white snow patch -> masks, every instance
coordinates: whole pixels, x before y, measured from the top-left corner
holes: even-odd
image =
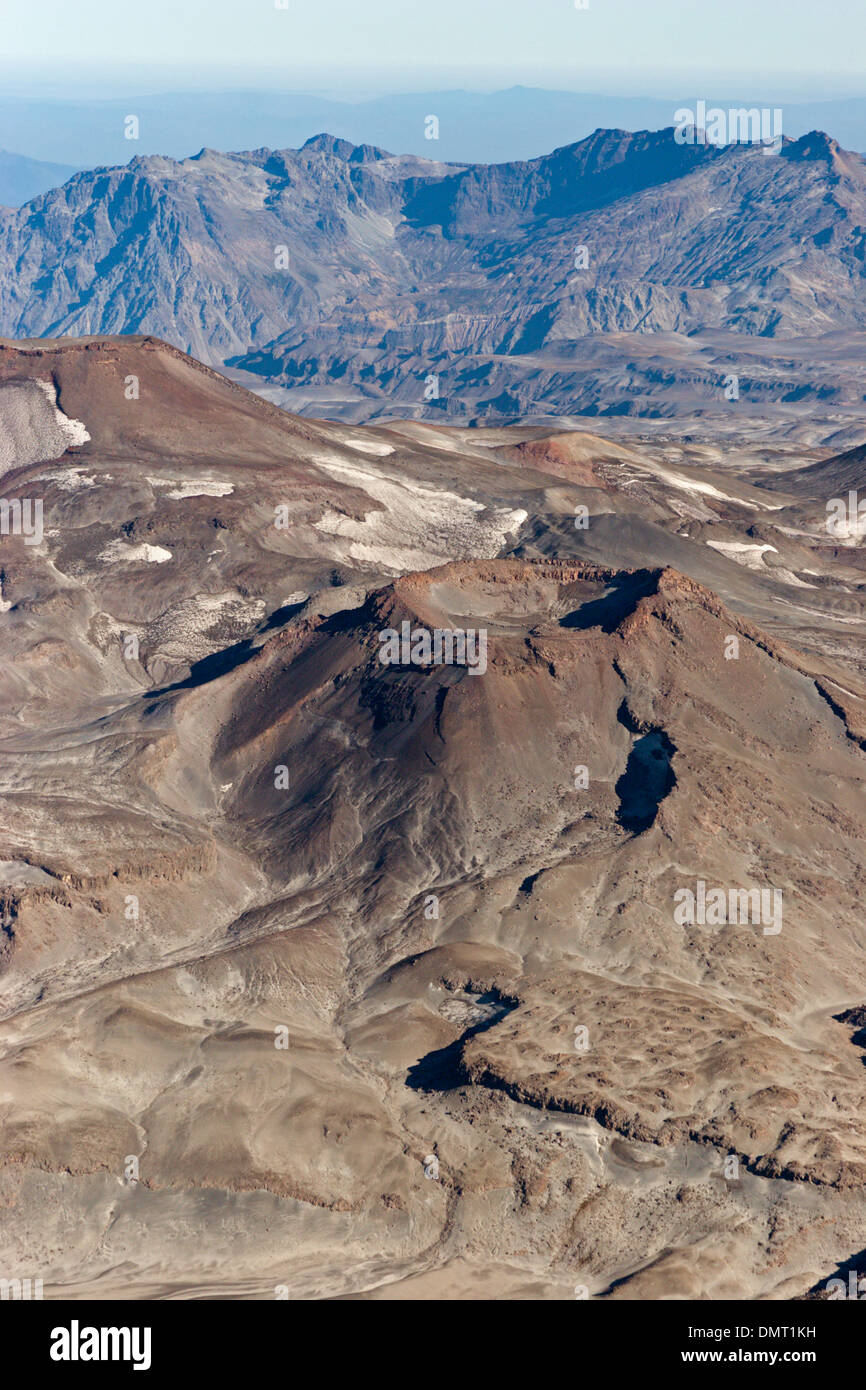
[[[729,557],[747,568],[758,571],[765,571],[767,567],[763,563],[763,555],[767,552],[778,553],[777,547],[767,544],[757,544],[708,540],[707,545]]]
[[[154,487],[166,487],[170,489],[165,495],[170,499],[181,500],[201,496],[223,497],[232,494],[234,490],[233,484],[223,481],[212,479],[202,479],[179,481],[148,477],[147,482]]]
[[[811,589],[816,588],[802,580],[789,569],[782,567],[769,568],[763,564],[763,555],[767,552],[778,553],[777,548],[768,544],[709,541],[708,546],[728,556],[737,563],[755,571],[760,571],[778,581],[796,587]]]
[[[344,556],[400,572],[429,569],[454,559],[491,558],[499,553],[508,534],[516,531],[529,515],[524,509],[490,508],[473,499],[352,465],[332,456],[316,455],[313,461],[328,473],[364,491],[384,509],[370,509],[361,521],[329,509],[315,525],[320,532],[346,541]]]
[[[79,447],[90,441],[91,437],[83,422],[66,416],[57,405],[57,391],[53,382],[46,379],[41,379],[36,382],[37,387],[44,393],[54,413],[56,423],[66,439],[68,447]]]
[[[59,458],[71,447],[77,447],[89,440],[90,436],[82,422],[68,418],[56,405],[56,387],[50,380],[26,381],[0,385],[0,476],[14,469]]]
[[[752,510],[782,510],[782,505],[775,505],[738,498],[723,492],[714,486],[696,478],[687,478],[655,463],[651,471],[658,477],[678,489],[730,502]]]
[[[146,636],[148,650],[159,654],[169,660],[189,663],[203,658],[249,635],[265,615],[266,605],[262,599],[244,599],[234,590],[214,594],[199,593],[182,600],[164,612],[148,626]]]
[[[829,683],[841,690],[847,695],[851,697],[862,701],[864,697],[862,694],[852,691],[838,681],[834,680],[826,675],[824,679]]]
[[[96,481],[96,474],[86,474],[80,469],[69,469],[61,471],[57,471],[47,475],[40,475],[40,479],[33,479],[33,481],[44,480],[53,482],[60,490],[71,492],[83,487],[93,486]]]
[[[130,545],[115,539],[99,554],[98,559],[108,562],[122,561],[127,563],[138,561],[143,561],[149,563],[164,563],[172,559],[172,552],[166,548],[145,543]]]
[[[355,438],[351,438],[344,441],[347,446],[360,452],[380,457],[391,455],[395,452],[394,446],[380,441]]]
[[[96,474],[86,474],[78,470],[72,470],[68,472],[59,474],[56,479],[57,486],[66,491],[73,491],[79,488],[93,486],[96,481]]]

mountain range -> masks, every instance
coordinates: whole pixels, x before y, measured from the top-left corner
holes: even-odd
[[[670,126],[679,107],[695,107],[698,97],[719,108],[782,107],[785,133],[795,139],[816,128],[832,131],[843,146],[866,153],[866,98],[854,94],[823,101],[790,100],[767,91],[766,84],[749,84],[751,91],[674,91],[662,97],[563,91],[520,85],[490,92],[444,89],[386,94],[354,101],[299,91],[236,90],[132,91],[128,95],[34,96],[0,95],[0,143],[38,160],[62,160],[78,168],[124,163],[134,155],[190,156],[203,147],[232,150],[298,146],[324,129],[355,145],[366,144],[444,160],[488,163],[532,159],[555,147],[583,139],[599,127],[658,130]],[[137,140],[126,138],[128,115],[138,117]],[[431,139],[427,116],[437,116],[436,139]]]
[[[866,161],[818,131],[786,143],[776,156],[751,145],[679,144],[671,131],[602,131],[541,158],[498,165],[449,166],[319,135],[300,149],[229,154],[206,150],[191,159],[139,158],[122,167],[83,172],[18,210],[0,209],[0,330],[11,337],[129,333],[155,334],[297,410],[359,420],[397,413],[455,420],[732,414],[728,378],[736,378],[736,411],[779,412],[782,428],[798,429],[806,411],[812,438],[843,442],[864,393],[861,341],[866,325],[862,288],[866,258]]]

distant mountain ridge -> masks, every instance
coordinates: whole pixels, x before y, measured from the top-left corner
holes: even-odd
[[[447,89],[385,94],[367,99],[345,100],[302,92],[257,90],[162,92],[115,97],[25,98],[0,94],[0,144],[37,159],[60,160],[79,167],[121,164],[134,155],[165,155],[183,159],[204,146],[226,150],[298,147],[319,131],[328,130],[353,145],[366,144],[449,161],[485,163],[532,159],[551,149],[581,140],[598,128],[663,129],[673,124],[678,108],[693,107],[702,97],[710,108],[779,107],[779,98],[760,81],[757,90],[674,90],[663,96],[637,96],[555,90],[519,85],[489,92]],[[814,128],[831,130],[843,146],[866,153],[866,97],[850,94],[840,99],[783,102],[785,134],[796,139]],[[138,116],[140,129],[134,144],[125,137],[125,119],[131,112]],[[438,116],[438,139],[428,139],[427,115]]]
[[[17,207],[68,180],[75,172],[74,167],[64,164],[48,163],[0,149],[0,206]]]
[[[529,380],[540,365],[564,368],[563,381],[545,381],[545,405],[564,414],[574,409],[574,356],[593,335],[735,333],[745,338],[784,339],[866,329],[866,161],[815,131],[768,157],[760,147],[678,144],[672,131],[603,131],[537,159],[492,166],[443,164],[319,135],[300,149],[223,154],[208,149],[183,162],[155,156],[80,174],[16,212],[0,212],[0,333],[13,338],[114,333],[156,334],[213,366],[228,363],[278,387],[326,391],[466,412],[478,401],[515,414],[527,410]]]

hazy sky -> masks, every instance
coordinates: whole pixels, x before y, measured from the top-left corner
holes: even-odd
[[[577,10],[574,0],[138,0],[0,0],[0,57],[6,90],[32,87],[38,75],[71,92],[77,80],[120,89],[130,80],[163,86],[244,85],[250,83],[352,94],[376,90],[412,90],[459,85],[493,87],[518,83],[588,90],[703,90],[711,82],[774,94],[866,92],[866,0],[589,0],[588,10]]]

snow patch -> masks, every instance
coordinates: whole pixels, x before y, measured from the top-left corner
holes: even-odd
[[[395,452],[394,446],[379,441],[354,438],[344,440],[345,445],[360,452],[380,457],[388,456]]]
[[[101,560],[107,562],[121,561],[126,563],[140,561],[151,563],[164,563],[172,559],[172,552],[166,548],[145,543],[134,545],[127,544],[118,540],[112,541],[97,557]]]
[[[89,440],[90,436],[82,422],[68,418],[56,405],[56,386],[50,381],[23,380],[0,385],[0,477],[15,469],[60,458],[71,447],[78,447]]]
[[[726,555],[737,563],[753,571],[759,571],[776,580],[790,586],[811,589],[816,588],[802,580],[789,569],[782,567],[768,568],[762,560],[765,552],[779,553],[776,547],[766,544],[714,541],[708,540],[708,546]]]
[[[250,635],[266,613],[266,605],[262,599],[244,599],[234,590],[213,594],[199,593],[184,599],[165,611],[148,626],[146,633],[147,650],[171,661],[189,663],[202,659]]]
[[[54,413],[56,423],[66,439],[68,447],[79,447],[90,441],[91,437],[83,422],[66,416],[58,407],[56,387],[52,381],[45,379],[38,379],[35,384],[44,394]]]
[[[767,567],[763,564],[763,555],[767,552],[778,553],[777,547],[767,544],[759,544],[708,540],[707,545],[749,569],[757,571],[766,571]]]
[[[733,503],[751,510],[781,510],[782,506],[753,501],[749,501],[725,493],[714,486],[699,479],[686,477],[656,464],[652,468],[652,474],[678,489]]]
[[[178,481],[151,477],[147,477],[147,481],[151,486],[170,489],[165,494],[169,499],[180,500],[201,496],[221,497],[231,495],[234,490],[233,484],[223,481],[212,479],[202,479]]]
[[[315,455],[314,464],[348,484],[359,488],[382,507],[366,512],[362,521],[329,509],[315,525],[320,532],[347,542],[341,549],[344,557],[400,572],[430,569],[454,559],[491,558],[500,553],[508,534],[516,532],[529,515],[524,509],[492,508],[476,500],[352,465],[330,455]]]
[[[96,482],[96,474],[87,474],[81,469],[67,469],[63,470],[57,470],[32,478],[31,482],[43,481],[50,482],[61,491],[72,492],[84,487],[93,486]]]

